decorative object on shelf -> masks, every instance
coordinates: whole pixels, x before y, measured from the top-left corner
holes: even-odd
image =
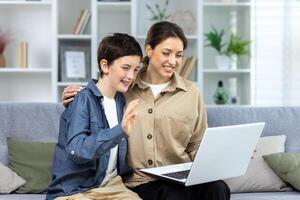
[[[187,79],[190,75],[192,71],[196,64],[197,58],[196,56],[190,56],[192,57],[184,58],[181,64],[176,70],[176,72],[180,75],[185,79]]]
[[[83,34],[86,30],[88,25],[88,21],[89,23],[91,13],[90,12],[88,9],[83,9],[78,17],[75,25],[73,29],[72,34]]]
[[[154,21],[163,21],[168,19],[172,16],[171,15],[167,13],[167,9],[169,2],[169,0],[165,0],[163,7],[161,7],[159,3],[156,3],[154,8],[147,3],[146,2],[146,7],[150,12],[152,15],[151,19],[149,20]]]
[[[17,47],[17,60],[16,64],[18,68],[28,68],[28,43],[25,41],[20,41],[22,42],[18,42]]]
[[[229,42],[227,48],[226,53],[230,58],[231,56],[231,69],[236,69],[237,67],[237,61],[239,56],[250,56],[249,47],[249,46],[251,42],[252,41],[244,40],[240,37],[232,33],[231,32]]]
[[[191,10],[187,10],[181,9],[183,10],[178,10],[172,15],[171,20],[173,22],[177,24],[184,30],[185,34],[195,34],[196,30],[196,19]]]
[[[2,31],[0,28],[0,68],[6,66],[6,62],[4,54],[4,52],[7,46],[12,40],[11,33],[8,31]]]
[[[218,54],[216,57],[216,64],[219,69],[236,69],[237,67],[237,61],[239,56],[248,55],[250,55],[249,48],[251,41],[245,40],[235,34],[231,33],[230,35],[229,42],[227,43],[222,41],[225,33],[224,29],[221,29],[221,31],[219,31],[214,27],[212,25],[212,30],[207,33],[204,34],[206,43],[205,47],[210,47],[214,48],[217,52]],[[224,47],[227,46],[226,48]]]
[[[218,86],[213,96],[214,100],[215,103],[220,105],[225,104],[227,103],[228,99],[228,95],[223,86],[223,81],[219,80],[218,82]]]
[[[79,42],[71,41],[65,41],[60,44],[60,55],[59,53],[60,61],[60,66],[59,64],[60,72],[60,81],[66,82],[73,81],[83,82],[89,80],[91,76],[90,67],[91,69],[91,62],[90,43]]]
[[[229,78],[228,81],[228,89],[230,100],[229,99],[230,104],[238,104],[239,102],[239,98],[237,94],[237,78],[235,77],[231,77],[233,78]]]
[[[212,30],[211,30],[207,33],[204,34],[205,38],[205,41],[208,43],[204,46],[206,47],[210,47],[214,48],[217,52],[218,54],[215,59],[216,59],[216,64],[219,70],[220,69],[228,69],[230,65],[230,58],[228,57],[223,49],[223,47],[227,44],[222,42],[224,34],[225,34],[225,30],[223,29],[222,28],[220,32],[213,26],[212,25]]]

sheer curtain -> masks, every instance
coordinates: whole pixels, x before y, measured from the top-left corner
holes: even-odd
[[[300,0],[256,0],[256,11],[253,15],[255,23],[253,33],[255,36],[255,47],[252,60],[255,68],[254,83],[254,93],[252,101],[257,105],[300,105]]]

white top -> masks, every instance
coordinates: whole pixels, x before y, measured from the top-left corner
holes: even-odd
[[[158,94],[162,92],[170,83],[170,81],[169,81],[165,83],[156,85],[154,84],[150,84],[143,81],[141,81],[142,83],[147,85],[151,88],[154,98],[156,98]]]
[[[116,103],[114,99],[111,99],[104,96],[103,103],[104,111],[110,127],[111,128],[115,127],[118,123],[118,118],[117,114]],[[111,149],[109,161],[108,166],[106,173],[106,175],[101,184],[101,186],[103,186],[107,184],[109,180],[116,176],[117,176],[117,163],[118,149],[118,145],[117,145]]]

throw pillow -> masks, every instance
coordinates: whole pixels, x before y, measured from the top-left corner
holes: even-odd
[[[242,176],[231,178],[225,180],[231,190],[232,193],[249,192],[254,192],[277,191],[284,191],[288,189],[287,184],[280,179],[267,164],[262,157],[262,155],[272,154],[273,153],[284,152],[284,147],[286,136],[282,135],[276,136],[263,137],[259,139],[258,143],[254,152],[252,158],[245,174]]]
[[[300,191],[300,153],[277,153],[275,154],[267,155],[263,156],[263,157],[268,164],[278,176],[298,190]]]
[[[46,191],[51,180],[52,159],[55,145],[55,143],[32,142],[28,142],[15,140],[9,138],[7,139],[9,167],[13,170],[19,175],[25,179],[27,183],[18,189],[15,193],[41,193]]]
[[[26,183],[26,182],[23,178],[19,176],[13,171],[4,165],[0,163],[0,193],[9,193],[15,190]]]

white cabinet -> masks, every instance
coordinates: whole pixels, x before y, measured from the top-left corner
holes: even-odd
[[[159,3],[163,7],[165,1],[159,0],[148,1],[144,0],[118,1],[76,0],[52,0],[50,1],[0,1],[0,18],[1,28],[8,29],[14,33],[15,40],[25,40],[29,43],[28,69],[17,69],[15,65],[16,55],[15,41],[5,52],[8,62],[8,68],[0,69],[0,101],[60,101],[61,92],[66,86],[74,84],[85,85],[88,79],[98,77],[97,53],[97,46],[104,37],[113,32],[122,32],[130,34],[137,38],[143,49],[147,31],[154,22],[150,20],[152,14],[146,6],[146,2],[155,9],[155,3]],[[251,17],[255,6],[249,1],[241,1],[226,3],[221,0],[212,1],[208,0],[203,1],[195,0],[184,1],[180,0],[170,0],[166,12],[172,16],[168,19],[182,26],[188,39],[188,47],[185,52],[186,57],[193,56],[197,57],[196,66],[188,79],[196,82],[204,95],[206,104],[214,104],[212,97],[219,80],[223,80],[226,90],[228,78],[237,77],[237,90],[240,104],[250,104],[253,93],[252,83],[253,75],[252,59],[248,57],[238,60],[237,70],[218,70],[214,62],[216,54],[213,49],[204,47],[204,33],[208,32],[212,25],[218,29],[223,29],[228,33],[230,29],[245,39],[253,40],[253,23]],[[61,67],[65,66],[64,53],[71,46],[89,50],[88,62],[86,62],[86,80],[81,79],[66,79]],[[90,19],[86,30],[81,34],[76,35],[72,34],[73,29],[80,14],[83,9],[90,11]],[[255,43],[251,43],[252,50]]]

